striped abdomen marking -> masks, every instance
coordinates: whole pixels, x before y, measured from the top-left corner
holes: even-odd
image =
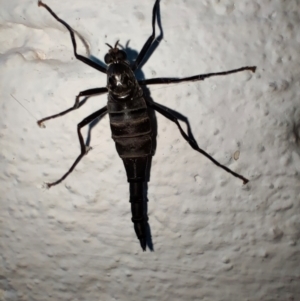
[[[151,154],[152,141],[151,138],[151,126],[145,101],[141,95],[135,99],[121,100],[117,100],[109,95],[108,108],[110,119],[110,124],[112,133],[112,137],[116,144],[116,148],[119,155],[122,159],[127,158],[134,158],[147,156]]]

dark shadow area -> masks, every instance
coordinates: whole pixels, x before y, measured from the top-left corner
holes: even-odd
[[[106,64],[98,58],[92,55],[89,55],[89,59],[90,59],[94,62],[100,66],[105,67],[103,68],[107,68]]]
[[[147,246],[151,252],[154,252],[154,248],[152,238],[151,232],[151,228],[149,223],[147,220],[146,227],[146,235],[147,239],[146,242]],[[144,213],[147,217],[148,215],[148,196],[147,198],[148,190],[148,181],[146,181],[144,187]],[[151,163],[152,157],[150,159],[149,166],[150,164],[149,173],[151,168]],[[147,171],[148,173],[148,170]]]
[[[289,122],[289,126],[287,128],[287,135],[290,137],[289,142],[290,140],[290,144],[293,150],[300,156],[300,107],[292,107],[291,110],[290,115],[289,113],[291,122]]]
[[[87,147],[89,147],[91,142],[91,133],[93,128],[101,121],[104,116],[97,118],[90,123],[88,127],[88,131],[85,144],[86,144]]]
[[[157,120],[154,109],[148,107],[148,114],[150,121],[152,133],[151,134],[152,143],[151,152],[146,170],[146,182],[144,186],[144,203],[145,213],[148,217],[148,182],[150,182],[151,169],[152,163],[152,158],[155,154],[157,145]],[[154,248],[151,233],[151,228],[149,223],[147,222],[146,226],[147,236],[147,240],[146,242],[148,247],[150,251],[154,251]],[[145,97],[152,100],[153,101],[150,94],[150,91],[145,85],[142,89]]]
[[[160,6],[158,6],[157,13],[157,22],[160,32],[159,36],[156,37],[142,61],[139,67],[135,72],[135,73],[137,80],[145,80],[144,75],[141,69],[147,62],[158,46],[163,39],[164,33],[163,35],[163,30],[161,22]],[[130,42],[130,40],[128,40],[125,46],[126,47],[122,46],[122,43],[119,43],[119,46],[126,52],[127,58],[128,61],[133,63],[137,57],[139,53],[137,50],[134,50],[128,47]],[[107,67],[105,63],[98,58],[90,54],[90,50],[88,45],[87,43],[81,35],[77,32],[76,33],[76,34],[85,46],[88,57],[97,64],[105,68]]]
[[[159,36],[154,40],[149,49],[142,60],[139,67],[135,72],[136,76],[138,80],[144,78],[139,78],[138,70],[141,70],[142,66],[146,64],[148,60],[154,52],[163,38],[163,30],[161,22],[160,5],[158,5],[156,18],[157,16],[157,22],[160,32]]]

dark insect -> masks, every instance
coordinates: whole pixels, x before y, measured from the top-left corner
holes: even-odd
[[[115,142],[117,151],[123,161],[126,171],[129,185],[132,220],[136,234],[140,242],[141,247],[145,252],[147,237],[147,224],[148,218],[145,208],[144,185],[147,181],[146,176],[147,167],[152,156],[152,132],[148,108],[152,108],[176,124],[181,134],[191,147],[205,156],[215,164],[234,176],[242,180],[245,185],[249,181],[218,162],[203,150],[199,148],[197,144],[182,128],[175,113],[167,108],[146,98],[141,87],[147,85],[177,83],[187,81],[199,81],[209,77],[225,75],[248,70],[255,72],[256,66],[241,68],[223,72],[201,74],[184,78],[155,78],[137,81],[134,73],[140,66],[155,39],[155,24],[159,9],[159,0],[156,0],[153,8],[152,19],[152,33],[135,60],[131,65],[127,60],[126,53],[118,48],[118,41],[113,47],[107,44],[110,48],[104,59],[107,67],[100,66],[89,58],[77,54],[74,31],[66,22],[61,19],[45,4],[41,1],[37,2],[39,6],[43,6],[56,20],[64,25],[70,33],[75,57],[79,60],[103,73],[107,74],[107,86],[81,91],[76,97],[74,106],[58,114],[47,117],[37,121],[40,127],[44,121],[61,116],[80,107],[79,99],[82,95],[87,97],[108,92],[108,100],[107,105],[84,119],[76,126],[81,149],[81,153],[67,172],[58,180],[46,185],[50,187],[59,184],[73,171],[75,167],[90,148],[85,145],[80,129],[85,126],[108,113],[109,114],[112,137]]]

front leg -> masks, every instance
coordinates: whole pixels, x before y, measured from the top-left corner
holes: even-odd
[[[106,68],[97,64],[88,58],[78,54],[77,51],[77,46],[75,38],[74,31],[69,24],[68,24],[63,20],[58,17],[51,9],[50,7],[45,4],[40,0],[38,2],[38,6],[41,6],[45,8],[55,19],[66,27],[70,34],[74,52],[75,57],[79,60],[92,67],[101,72],[106,74],[107,72]]]

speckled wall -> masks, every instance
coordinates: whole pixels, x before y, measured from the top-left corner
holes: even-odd
[[[137,301],[177,300],[230,301],[300,301],[300,195],[300,89],[300,2],[296,0],[250,1],[160,0],[160,11],[164,38],[138,74],[139,79],[157,77],[185,77],[201,73],[216,72],[247,66],[257,66],[256,74],[247,71],[222,77],[214,77],[201,82],[148,86],[152,99],[180,113],[188,119],[194,136],[200,146],[222,164],[251,180],[245,185],[192,149],[182,137],[175,124],[156,113],[158,132],[156,153],[152,161],[151,178],[148,187],[148,212],[154,252],[143,252],[133,230],[125,171],[112,140],[107,116],[93,126],[82,131],[92,149],[65,181],[48,190],[43,183],[57,180],[68,170],[80,152],[76,129],[81,120],[105,105],[106,95],[91,98],[79,109],[62,117],[46,122],[46,128],[39,128],[35,121],[71,107],[79,91],[107,85],[105,75],[76,60],[73,53],[70,37],[65,28],[32,0],[1,0],[0,73],[1,197],[0,301],[42,301],[46,300],[75,301],[114,300]],[[135,58],[151,32],[151,17],[154,1],[121,0],[44,0],[58,15],[69,23],[86,41],[92,55],[102,60],[108,49],[105,43],[114,44],[119,38],[131,58]],[[85,55],[86,49],[78,39],[80,53]]]

